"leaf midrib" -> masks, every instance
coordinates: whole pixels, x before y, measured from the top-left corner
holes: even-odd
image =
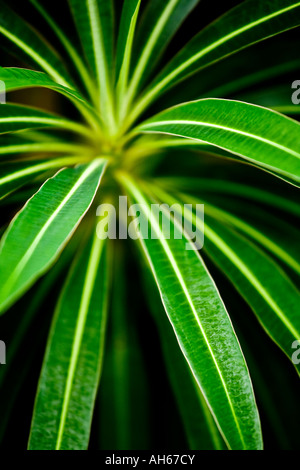
[[[151,220],[151,214],[148,209],[148,205],[146,201],[136,187],[133,186],[130,181],[126,179],[126,184],[128,184],[132,193],[137,200],[143,201],[144,209],[146,213],[148,219],[158,236],[158,240],[161,244],[179,281],[185,295],[188,301],[191,310],[194,316],[206,343],[216,369],[219,376],[225,392],[229,405],[230,409],[238,430],[242,444],[246,448],[244,439],[237,419],[234,410],[228,391],[217,362],[210,345],[208,340],[204,329],[198,317],[187,287],[181,274],[180,270],[172,253],[164,239],[163,235],[156,220]],[[174,224],[177,224],[176,220],[174,219]],[[141,238],[141,242],[144,243],[142,239]],[[199,380],[195,377],[197,381]]]
[[[91,250],[83,287],[82,292],[76,326],[72,348],[71,357],[69,364],[66,383],[63,400],[62,409],[58,432],[56,445],[55,447],[58,451],[61,447],[71,396],[74,379],[84,332],[90,303],[97,274],[97,270],[103,249],[105,241],[98,239],[97,233],[94,238],[93,245]]]
[[[19,261],[17,265],[12,272],[3,285],[2,289],[5,290],[5,288],[9,291],[7,288],[12,280],[17,279],[22,272],[25,268],[34,253],[36,247],[43,237],[48,229],[62,209],[69,201],[79,188],[83,182],[87,179],[94,170],[104,162],[101,160],[95,160],[80,176],[75,184],[47,221],[41,229],[22,258]]]
[[[154,86],[143,96],[133,112],[134,119],[138,116],[159,93],[162,89],[166,86],[183,71],[189,66],[208,53],[230,40],[242,33],[269,20],[300,6],[300,2],[278,11],[274,13],[266,16],[241,28],[240,28],[210,45],[176,68],[171,72],[164,78]]]
[[[289,321],[276,302],[274,302],[272,298],[268,292],[260,282],[255,275],[226,243],[210,228],[206,222],[205,228],[205,232],[208,236],[219,248],[245,276],[252,285],[256,287],[258,291],[265,300],[266,302],[282,321],[290,332],[296,338],[300,337],[300,332],[297,332]],[[194,221],[194,216],[192,212],[188,209],[186,215],[193,224]],[[196,223],[203,224],[196,215],[195,217]],[[172,202],[179,203],[175,198],[172,198]],[[167,199],[171,199],[166,194]]]
[[[50,74],[57,83],[62,85],[68,88],[73,88],[58,72],[33,49],[25,43],[19,38],[6,29],[0,25],[0,32],[10,39],[22,49],[31,57],[45,70]]]
[[[296,338],[300,338],[300,332],[294,329],[293,325],[289,321],[286,317],[284,313],[277,304],[255,275],[245,264],[240,257],[236,255],[230,247],[206,224],[205,231],[208,236],[219,248],[231,261],[245,276],[248,280],[256,289],[264,299],[269,306],[277,315],[284,324],[290,333]]]
[[[148,123],[142,124],[141,129],[143,131],[145,130],[147,133],[147,128],[155,127],[157,126],[172,125],[176,124],[181,125],[192,125],[202,127],[210,127],[234,133],[257,140],[276,148],[296,157],[300,159],[300,153],[294,151],[273,141],[264,138],[257,135],[253,134],[233,128],[228,127],[210,123],[200,121],[184,120],[168,120],[164,121],[156,121],[152,123]],[[179,135],[185,138],[203,142],[205,140],[194,137],[185,136],[178,132],[165,132],[174,135]]]

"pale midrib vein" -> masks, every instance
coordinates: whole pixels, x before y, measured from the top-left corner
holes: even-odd
[[[274,311],[284,324],[286,327],[295,338],[300,338],[300,332],[297,332],[287,318],[280,308],[254,274],[236,254],[232,250],[211,228],[206,225],[206,233],[207,235],[231,261],[245,276],[248,280],[256,289],[265,300],[269,307]]]
[[[95,56],[95,63],[97,74],[98,83],[100,88],[102,83],[104,83],[106,87],[107,77],[107,69],[106,64],[104,58],[104,51],[102,34],[98,8],[97,8],[95,0],[87,0],[87,9],[89,17],[90,25],[92,36],[93,47]]]
[[[91,131],[86,127],[80,124],[62,119],[58,118],[50,118],[39,116],[41,117],[19,116],[12,117],[0,118],[0,124],[3,123],[11,124],[20,123],[26,123],[43,124],[51,126],[55,126],[71,130],[71,131],[78,132],[84,135],[90,135]]]
[[[52,160],[20,170],[10,174],[0,179],[0,187],[3,185],[16,180],[25,176],[29,175],[45,170],[58,167],[62,165],[70,164],[78,162],[78,157],[67,157],[63,159],[58,159]]]
[[[197,383],[198,382],[193,381],[194,388],[196,393],[199,398],[203,412],[208,428],[209,428],[212,440],[217,450],[222,450],[222,443],[221,439],[220,432],[217,427],[213,417],[213,415],[208,406]],[[225,445],[228,445],[227,441]],[[225,442],[225,437],[224,440]]]
[[[97,77],[100,93],[103,102],[107,102],[109,106],[111,113],[112,109],[112,105],[111,90],[110,85],[108,79],[108,72],[107,65],[105,57],[105,51],[103,41],[103,36],[101,22],[99,12],[95,0],[87,0],[87,7],[91,30],[92,34],[92,38],[93,46],[95,57],[95,62]],[[111,115],[109,112],[108,118],[111,119]]]
[[[266,16],[255,21],[245,26],[240,28],[233,32],[225,36],[221,39],[215,42],[195,55],[185,62],[171,73],[168,77],[172,80],[173,74],[177,75],[183,70],[196,61],[213,50],[215,49],[229,40],[232,39],[240,34],[249,30],[280,15],[292,10],[298,6],[300,6],[300,1],[298,3],[285,8],[274,13]]]
[[[29,46],[17,37],[1,26],[0,27],[0,31],[13,42],[19,46],[22,49],[30,56],[45,70],[53,77],[56,82],[60,84],[69,88],[72,88],[70,84],[58,73],[55,70],[51,65],[47,62]]]
[[[69,365],[65,389],[61,414],[56,445],[56,450],[60,449],[63,437],[68,410],[72,392],[72,388],[74,380],[77,365],[85,327],[90,303],[97,274],[97,270],[103,249],[104,241],[98,239],[97,235],[95,235],[90,255],[84,282],[77,321],[72,349],[71,358]]]
[[[221,372],[219,366],[209,343],[208,339],[199,319],[188,290],[179,268],[173,255],[160,230],[160,228],[156,220],[151,218],[151,213],[148,208],[148,204],[136,187],[133,186],[130,181],[126,179],[126,183],[129,184],[130,189],[132,193],[136,199],[142,201],[144,210],[146,211],[146,215],[157,234],[159,242],[160,242],[178,279],[181,286],[190,306],[192,312],[199,327],[209,351],[219,376],[225,392],[231,411],[233,417],[235,422],[242,442],[245,448],[244,438],[237,419],[235,413],[233,405]]]
[[[237,268],[241,270],[250,283],[255,286],[267,303],[271,308],[280,318],[292,334],[294,334],[296,338],[300,336],[300,332],[298,333],[291,324],[286,318],[284,313],[276,303],[275,303],[270,295],[254,274],[236,254],[232,250],[206,223],[205,228],[205,232],[208,236],[219,248],[232,262]],[[189,210],[185,213],[190,222],[194,223],[194,214]],[[195,216],[197,228],[201,230],[202,222],[200,219]],[[174,199],[174,202],[179,203],[179,202]]]
[[[271,141],[262,137],[232,128],[215,124],[198,121],[184,120],[167,120],[165,121],[158,121],[153,123],[145,124],[141,126],[141,130],[147,131],[148,128],[154,128],[154,132],[156,126],[172,125],[176,124],[183,125],[192,125],[202,127],[210,127],[234,133],[260,141],[285,152],[296,157],[300,159],[300,153],[294,151],[273,141]],[[168,132],[168,133],[181,136],[189,139],[203,141],[203,139],[199,139],[195,137],[191,137],[183,135],[180,133],[172,132]]]
[[[62,209],[68,202],[76,192],[83,183],[90,175],[102,162],[98,161],[94,161],[85,171],[80,177],[70,191],[50,217],[41,229],[22,258],[20,260],[11,274],[7,279],[5,283],[2,288],[4,290],[6,286],[10,283],[12,279],[17,278],[24,269],[34,253],[36,247],[43,237],[48,229]]]
[[[124,93],[127,85],[131,59],[132,53],[132,48],[135,30],[139,11],[141,2],[141,0],[138,1],[136,8],[131,20],[126,43],[124,51],[123,60],[120,70],[117,88],[118,88],[119,100]]]
[[[79,153],[85,148],[81,146],[78,151],[78,146],[70,144],[58,143],[52,143],[39,143],[21,144],[5,146],[0,148],[0,154],[22,153],[39,152],[43,152],[43,151],[59,153],[69,151],[67,152]]]
[[[88,73],[87,69],[84,64],[77,51],[67,37],[60,28],[41,5],[37,1],[31,0],[34,5],[40,13],[49,24],[63,45],[73,61],[77,68],[80,73],[83,80],[86,85],[89,92],[93,92],[93,87],[91,78]]]
[[[231,224],[237,227],[245,233],[253,238],[264,246],[272,252],[276,253],[278,257],[285,261],[289,265],[299,273],[300,273],[300,266],[298,262],[288,253],[278,245],[263,234],[247,223],[241,220],[225,211],[218,209],[213,206],[208,206],[206,203],[206,206],[212,214],[216,213],[216,216],[227,219]]]
[[[179,66],[165,77],[146,94],[141,100],[136,109],[137,110],[134,116],[139,113],[141,109],[144,109],[153,98],[167,85],[183,71],[188,67],[201,58],[219,46],[225,43],[229,40],[232,39],[240,34],[249,30],[252,28],[270,20],[299,6],[300,6],[300,1],[298,3],[277,11],[245,26],[225,36],[219,40],[215,42],[192,57]]]
[[[157,41],[158,38],[176,6],[178,4],[178,0],[171,0],[169,2],[151,34],[150,38],[148,40],[140,58],[135,70],[130,86],[128,94],[128,103],[133,98],[134,93],[137,88],[142,75],[145,68]]]

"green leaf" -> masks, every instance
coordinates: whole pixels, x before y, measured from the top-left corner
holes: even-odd
[[[300,232],[297,227],[272,214],[269,207],[264,210],[257,206],[255,202],[255,194],[251,203],[240,199],[247,193],[247,189],[236,193],[237,197],[233,199],[224,198],[222,194],[218,194],[218,191],[222,190],[222,181],[217,187],[217,179],[215,186],[213,183],[209,189],[217,192],[213,196],[209,192],[202,191],[202,186],[199,179],[199,183],[198,189],[201,194],[201,199],[198,200],[195,196],[188,196],[180,193],[180,197],[184,202],[201,204],[205,202],[205,209],[206,213],[215,218],[230,225],[247,237],[259,244],[266,250],[300,275],[300,262],[298,240],[300,237]],[[286,210],[290,204],[290,200],[278,197],[273,200],[274,207]],[[259,202],[265,202],[263,198],[266,194],[270,199],[272,195],[264,191],[257,190],[257,196],[262,195]],[[174,180],[171,188],[177,192],[180,187]],[[192,190],[193,179],[186,189]],[[298,216],[299,214],[299,206],[295,204]],[[209,184],[209,178],[206,182],[207,188]],[[251,192],[255,193],[255,188]],[[237,185],[238,188],[242,185]],[[293,213],[293,211],[287,211]]]
[[[70,272],[57,307],[51,330],[38,389],[29,443],[29,450],[85,450],[88,446],[91,425],[96,394],[101,374],[105,331],[106,327],[108,283],[107,261],[105,252],[104,241],[99,239],[95,233],[94,239],[81,253]]]
[[[291,360],[292,352],[292,343],[300,337],[300,319],[298,314],[300,298],[299,292],[281,268],[263,251],[240,233],[228,225],[228,221],[235,224],[235,228],[243,229],[243,222],[234,217],[227,214],[219,218],[222,212],[205,203],[205,238],[204,249],[231,281],[251,307],[267,332],[271,337],[282,349]],[[199,204],[200,200],[182,195],[178,199],[170,196],[164,191],[158,190],[155,186],[154,190],[169,204]],[[203,232],[203,222],[193,212],[190,207],[186,207],[185,218],[194,224],[199,231]]]
[[[22,19],[15,13],[2,1],[1,4],[0,30],[0,34],[2,34],[11,41],[31,58],[40,68],[46,72],[58,83],[64,86],[71,88],[71,81],[69,76],[64,67],[61,59],[49,44],[38,34]]]
[[[57,91],[68,97],[73,101],[75,100],[88,107],[88,105],[84,98],[80,94],[80,93],[74,90],[59,84],[52,80],[47,74],[27,69],[17,68],[6,68],[0,67],[0,80],[5,82],[6,93],[7,92],[20,89],[24,89],[34,87],[43,87]]]
[[[200,389],[183,356],[173,331],[164,311],[158,292],[155,292],[155,283],[153,279],[152,273],[143,266],[145,274],[145,293],[158,328],[166,365],[166,370],[168,374],[177,400],[179,411],[181,415],[190,449],[195,450],[218,450],[227,449],[203,396]]]
[[[0,105],[0,134],[8,133],[23,130],[47,127],[53,127],[78,133],[89,137],[92,135],[92,131],[85,126],[81,124],[65,119],[53,114],[47,113],[38,109],[24,106],[10,104]]]
[[[251,383],[246,364],[226,310],[215,285],[198,253],[186,236],[181,236],[181,226],[171,220],[169,211],[162,209],[165,218],[174,232],[168,240],[164,237],[159,221],[159,215],[150,210],[150,202],[142,194],[130,179],[122,175],[120,178],[133,200],[139,204],[139,212],[150,225],[154,235],[150,238],[140,238],[143,249],[150,265],[167,314],[175,332],[181,349],[201,390],[228,447],[232,449],[261,449],[262,441],[259,420]]]
[[[15,143],[15,139],[10,140],[12,141],[6,143],[0,147],[0,155],[6,157],[13,154],[18,155],[26,153],[30,154],[33,153],[47,153],[48,156],[52,153],[69,154],[81,154],[88,151],[88,148],[78,144],[74,145],[74,144],[57,141],[47,142],[48,141],[35,143],[30,141],[25,141],[22,143]]]
[[[271,2],[267,0],[248,0],[230,11],[196,35],[171,61],[153,82],[134,110],[132,119],[136,118],[154,99],[166,89],[198,70],[214,62],[255,43],[284,31],[300,25],[300,3],[293,0],[275,0]]]
[[[264,168],[288,181],[292,180],[295,184],[300,185],[300,124],[286,117],[268,109],[245,103],[236,101],[216,99],[205,99],[188,103],[171,108],[161,113],[142,124],[138,129],[145,132],[155,132],[175,135],[214,145],[220,148],[235,154],[248,161]]]
[[[87,59],[96,78],[100,92],[100,108],[102,115],[104,115],[110,128],[114,128],[114,115],[113,108],[112,83],[114,66],[113,59],[113,8],[111,0],[98,2],[97,0],[69,0],[77,28]]]
[[[37,72],[32,70],[19,68],[4,68],[0,67],[0,78],[5,84],[6,92],[34,87],[42,87],[56,91],[67,97],[79,110],[95,128],[99,127],[99,116],[86,100],[82,97],[80,93],[74,90],[58,84],[42,72]]]
[[[232,226],[247,237],[253,240],[292,269],[300,276],[300,262],[298,241],[300,237],[300,233],[298,229],[291,224],[284,222],[283,218],[275,217],[266,211],[262,211],[259,207],[254,208],[244,203],[241,205],[237,203],[232,208],[231,212],[211,206],[206,204],[206,208],[211,216],[221,221],[223,221]],[[254,212],[255,218],[251,217]]]
[[[200,0],[169,0],[165,1],[157,0],[152,0],[148,3],[139,26],[136,44],[137,46],[137,54],[138,60],[133,74],[130,91],[129,90],[130,99],[133,97],[135,92],[150,74],[153,68],[161,57],[168,45],[174,35],[186,18],[197,4]]]
[[[98,159],[87,165],[82,165],[75,168],[62,170],[55,176],[47,181],[15,217],[1,240],[0,249],[0,312],[2,313],[34,283],[36,279],[48,269],[57,257],[89,208],[98,188],[106,163],[104,159]]]
[[[195,178],[169,177],[167,178],[159,178],[158,181],[160,184],[167,185],[181,191],[195,191],[203,197],[207,197],[211,201],[212,197],[217,197],[221,200],[224,200],[224,196],[231,201],[240,198],[244,199],[256,207],[259,202],[270,206],[271,211],[274,208],[282,210],[297,217],[300,217],[300,207],[297,202],[286,194],[280,195],[278,191],[270,191],[266,189],[262,189],[249,183],[215,178]],[[296,190],[296,188],[291,188]]]
[[[126,91],[130,67],[132,52],[132,48],[136,25],[141,2],[141,0],[125,0],[123,5],[122,14],[117,46],[116,61],[116,76],[118,80],[117,86],[119,105],[120,105]]]
[[[267,333],[286,354],[290,360],[293,354],[292,343],[300,338],[300,328],[299,307],[300,297],[299,292],[286,275],[271,258],[255,245],[232,229],[216,220],[206,216],[206,225],[205,229],[206,237],[205,249],[210,257],[215,261],[218,266],[229,278],[237,289],[249,304]],[[299,373],[300,367],[295,365]]]
[[[39,12],[52,29],[61,42],[65,49],[68,53],[81,77],[92,99],[95,93],[95,84],[92,78],[90,77],[88,69],[83,61],[80,56],[76,48],[49,14],[37,0],[29,0],[35,7]]]
[[[299,67],[299,61],[296,48],[294,46],[294,41],[285,39],[280,34],[278,37],[272,38],[262,43],[257,43],[246,50],[242,50],[235,54],[228,56],[222,60],[214,63],[204,69],[201,69],[190,77],[185,80],[185,86],[179,83],[168,91],[159,101],[158,105],[161,110],[181,102],[185,102],[209,97],[236,99],[243,101],[268,107],[272,107],[268,101],[268,90],[276,87],[270,87],[262,93],[259,87],[263,84],[272,80],[277,80],[287,74],[297,74]],[[288,96],[289,103],[291,98],[290,88],[285,83],[284,86],[285,95]],[[261,102],[257,101],[257,93],[259,98]],[[276,55],[273,53],[276,49]],[[249,87],[252,93],[249,93]],[[265,102],[262,101],[265,96]]]
[[[20,187],[33,179],[37,176],[50,170],[64,167],[64,166],[78,163],[78,157],[70,158],[51,159],[46,161],[38,161],[34,160],[12,163],[5,165],[4,169],[0,167],[0,200],[11,193],[14,190]]]

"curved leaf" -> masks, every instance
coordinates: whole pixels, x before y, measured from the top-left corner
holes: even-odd
[[[299,308],[300,296],[299,292],[281,268],[264,252],[250,241],[222,221],[210,216],[207,209],[205,220],[205,250],[232,282],[251,307],[267,332],[291,360],[292,352],[292,343],[300,337],[300,325]],[[201,231],[203,230],[203,222],[193,214],[192,209],[186,208],[185,217],[189,220]],[[166,201],[170,204],[177,204],[178,200],[162,192]],[[189,204],[192,198],[188,198]],[[296,366],[299,373],[300,368]]]
[[[0,165],[0,200],[15,190],[34,178],[34,177],[53,169],[61,168],[67,165],[70,165],[78,163],[78,157],[63,158],[40,161],[24,161],[5,165],[4,171]]]
[[[190,449],[197,450],[223,450],[227,449],[199,387],[183,356],[171,326],[165,314],[158,292],[155,294],[155,283],[151,271],[147,270],[143,266],[145,274],[145,294],[147,295],[149,304],[158,328],[166,365],[166,370],[168,374],[177,400],[179,411],[181,415]]]
[[[174,35],[188,15],[199,2],[199,0],[169,0],[165,1],[157,0],[152,0],[148,3],[139,26],[136,44],[136,67],[133,73],[132,81],[130,85],[129,100],[133,97],[140,84],[147,78],[165,50]]]
[[[62,61],[57,54],[47,42],[39,35],[22,19],[15,13],[2,1],[1,2],[0,34],[2,34],[11,41],[31,58],[34,62],[38,64],[40,68],[46,72],[58,83],[64,86],[71,88],[71,82],[70,78],[62,65]]]
[[[180,239],[181,229],[176,222],[173,223],[168,212],[163,209],[163,214],[174,230],[174,236],[166,240],[160,227],[159,216],[151,211],[149,202],[129,178],[122,175],[120,178],[133,200],[139,204],[139,211],[150,225],[155,235],[149,239],[139,237],[150,265],[167,314],[176,334],[181,349],[201,390],[228,447],[234,449],[258,449],[262,447],[259,419],[247,367],[229,318],[215,285],[209,275],[203,262],[186,237]],[[188,245],[192,249],[186,249]]]
[[[61,42],[65,49],[68,53],[71,59],[72,59],[77,70],[81,76],[84,83],[92,99],[95,92],[95,85],[94,81],[90,77],[88,69],[83,61],[80,56],[76,48],[62,30],[53,19],[43,6],[36,0],[29,0],[35,7],[39,12],[52,29]]]
[[[24,106],[10,104],[0,105],[0,134],[8,133],[23,130],[47,127],[54,127],[72,131],[90,137],[92,132],[89,128],[81,124],[61,118],[60,116],[48,113],[38,109]]]
[[[88,105],[84,98],[78,92],[74,90],[59,84],[52,80],[47,74],[27,69],[19,68],[6,68],[0,67],[0,80],[4,81],[5,83],[6,92],[21,89],[33,87],[45,87],[59,92],[73,100],[79,101],[81,104]]]
[[[288,180],[292,180],[295,184],[300,185],[300,124],[286,117],[268,109],[245,103],[236,101],[217,99],[205,99],[184,104],[166,110],[142,124],[139,129],[145,132],[156,132],[175,135],[212,144],[225,150],[231,152]]]
[[[91,425],[96,394],[101,374],[105,335],[108,285],[107,261],[104,249],[104,242],[95,235],[94,240],[81,253],[71,270],[58,304],[53,322],[43,366],[37,394],[29,444],[29,450],[85,450],[88,446]]]
[[[100,108],[102,113],[106,118],[110,127],[114,126],[113,99],[111,86],[112,84],[114,65],[113,58],[113,8],[111,0],[106,0],[105,2],[94,0],[69,0],[71,8],[77,28],[87,59],[96,78],[100,93]]]
[[[0,246],[0,312],[2,313],[33,284],[38,277],[46,271],[49,266],[53,263],[87,211],[95,195],[106,164],[105,160],[98,159],[87,165],[81,165],[74,169],[66,169],[61,171],[55,176],[47,181],[16,216],[2,238]]]
[[[251,242],[228,227],[206,216],[206,236],[208,240],[205,247],[209,255],[225,273],[253,309],[262,325],[270,336],[281,348],[291,361],[293,352],[292,343],[300,338],[300,328],[299,307],[300,297],[299,292],[281,269],[263,252]],[[300,367],[295,365],[299,373]]]
[[[142,112],[148,104],[152,101],[165,89],[176,83],[192,73],[243,48],[284,31],[300,25],[300,3],[293,0],[258,0],[248,0],[230,11],[199,33],[187,45],[166,67],[151,85],[139,103],[133,114],[134,118]]]
[[[87,118],[96,128],[99,127],[99,117],[93,108],[80,94],[80,93],[74,90],[58,84],[42,72],[38,72],[27,69],[17,68],[4,68],[0,67],[0,80],[5,81],[6,92],[34,87],[44,87],[60,93],[65,96],[82,112],[83,116]]]

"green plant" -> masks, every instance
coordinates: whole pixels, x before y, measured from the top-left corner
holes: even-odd
[[[119,194],[127,195],[132,203],[142,204],[141,214],[149,222],[155,236],[135,243],[147,298],[145,304],[151,306],[189,445],[193,448],[262,449],[260,419],[246,362],[226,308],[231,308],[230,298],[224,303],[204,261],[213,273],[223,272],[238,293],[232,301],[241,302],[240,317],[250,315],[245,306],[247,302],[267,334],[291,360],[293,343],[300,339],[299,290],[300,263],[298,246],[300,209],[297,201],[300,178],[300,123],[284,115],[298,112],[282,94],[280,78],[298,69],[297,48],[281,52],[275,36],[300,25],[300,2],[289,0],[250,0],[243,2],[200,32],[175,55],[169,43],[174,36],[184,44],[186,39],[175,34],[199,2],[195,0],[125,0],[118,25],[111,0],[69,0],[69,5],[81,44],[74,32],[71,40],[58,25],[41,2],[30,0],[54,45],[50,45],[37,31],[1,2],[0,32],[23,63],[28,61],[31,68],[0,68],[0,77],[8,92],[32,88],[43,88],[39,102],[51,91],[63,97],[58,109],[67,111],[65,117],[50,110],[8,103],[0,105],[1,159],[0,197],[4,216],[0,256],[0,313],[22,309],[22,316],[13,326],[12,343],[8,349],[11,361],[22,348],[31,323],[55,296],[57,285],[64,283],[54,314],[36,397],[29,442],[29,449],[84,449],[88,446],[95,402],[104,359],[106,371],[100,386],[100,403],[103,399],[104,430],[115,412],[119,447],[130,448],[129,394],[136,399],[137,410],[142,401],[144,368],[138,361],[138,342],[132,312],[138,279],[125,281],[136,252],[128,254],[125,243],[102,240],[96,233],[96,206],[103,202],[116,204]],[[203,250],[186,249],[190,237],[164,239],[160,220],[149,211],[152,202],[174,205],[205,203],[205,241]],[[253,360],[242,331],[238,336],[254,374],[258,361]],[[277,80],[267,104],[263,86],[274,76]],[[201,232],[202,222],[191,209],[185,216]],[[166,209],[164,213],[175,232],[179,230],[176,216]],[[8,366],[1,367],[0,384],[5,389]],[[269,402],[266,409],[275,422],[278,413]],[[108,320],[111,325],[107,348],[105,342]],[[244,319],[233,320],[238,331]],[[13,405],[2,425],[3,433]],[[256,344],[263,358],[264,345]],[[130,392],[130,379],[138,393]],[[14,381],[9,393],[13,401]],[[17,214],[6,228],[12,213]],[[106,384],[115,383],[114,391]],[[260,43],[267,39],[265,49]]]

